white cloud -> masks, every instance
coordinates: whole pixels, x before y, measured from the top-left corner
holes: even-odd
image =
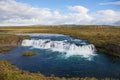
[[[87,13],[89,10],[86,8],[82,6],[69,6],[68,8],[73,11],[75,11],[81,13]]]
[[[100,5],[120,5],[120,1],[117,1],[113,2],[108,2],[100,3]]]
[[[58,11],[56,10],[52,10],[48,8],[37,8],[30,6],[30,5],[18,2],[15,1],[17,0],[0,0],[0,25],[7,24],[20,25],[24,24],[23,25],[29,24],[27,25],[34,24],[114,24],[119,22],[120,21],[119,16],[120,18],[120,12],[115,11],[111,10],[102,10],[90,15],[89,13],[89,9],[83,6],[78,5],[74,6],[70,6],[68,7],[69,11],[67,14],[62,14]]]
[[[101,10],[97,12],[94,16],[95,18],[93,22],[95,24],[101,24],[108,25],[112,25],[117,22],[120,21],[120,12],[115,11],[111,10]]]
[[[32,23],[41,21],[41,24],[47,17],[48,19],[51,15],[51,13],[49,9],[45,8],[35,8],[28,5],[27,4],[19,3],[14,0],[5,0],[5,1],[3,0],[1,1],[0,2],[0,20],[4,23],[24,23],[22,24],[27,23]]]
[[[67,15],[62,14],[61,15],[59,11],[53,11],[47,8],[36,8],[29,6],[29,5],[17,2],[14,0],[5,0],[7,1],[2,0],[1,2],[0,0],[0,18],[2,23],[14,23],[12,24],[17,23],[26,24],[26,23],[30,24],[34,23],[32,24],[81,24],[79,23],[84,24],[84,23],[87,24],[87,22],[91,20],[91,17],[87,14],[88,10],[88,9],[82,6],[72,6],[68,8],[75,11],[75,12],[68,13]]]

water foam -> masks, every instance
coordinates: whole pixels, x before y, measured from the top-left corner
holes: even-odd
[[[31,40],[27,39],[22,41],[22,46],[29,46],[33,48],[44,49],[49,49],[49,50],[61,52],[66,54],[66,56],[70,57],[68,56],[78,55],[82,56],[86,58],[89,58],[91,56],[95,56],[96,55],[95,52],[96,50],[94,45],[93,44],[79,45],[74,44],[76,43],[71,43],[66,40],[60,41],[53,41],[49,39],[39,39],[37,40],[33,39]]]

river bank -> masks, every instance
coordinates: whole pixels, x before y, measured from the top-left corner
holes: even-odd
[[[10,34],[0,34],[0,52],[5,52],[10,50],[14,48],[15,48],[15,47],[20,45],[23,39],[28,38],[28,36],[23,36]]]
[[[120,57],[120,34],[120,28],[118,27],[90,27],[74,27],[71,26],[67,27],[56,26],[49,27],[51,26],[47,26],[45,27],[18,27],[20,28],[12,27],[8,27],[3,29],[1,26],[0,30],[1,32],[6,33],[55,33],[69,35],[76,38],[80,39],[84,39],[90,41],[90,43],[94,44],[99,51],[114,56]],[[62,78],[51,76],[53,77],[47,77],[43,75],[40,73],[32,73],[25,71],[19,69],[10,64],[6,61],[0,60],[0,79],[5,80],[38,80],[38,79],[41,80],[74,80],[98,80],[95,78],[71,78],[65,79],[67,78]],[[18,36],[20,35],[6,34],[1,34],[0,37],[0,43],[1,47],[0,48],[0,52],[2,52],[10,50],[14,48],[18,45],[20,45],[22,40],[29,37]],[[104,79],[101,80],[111,80],[108,78]]]
[[[69,78],[61,77],[63,78],[56,77],[53,75],[52,75],[49,77],[47,77],[40,73],[31,73],[27,71],[21,70],[10,64],[8,61],[4,60],[0,60],[0,80],[98,80],[97,78],[91,77],[92,78],[87,77],[83,78],[77,78],[79,77],[75,78]],[[99,79],[100,80],[117,80],[119,79],[105,78],[103,79]]]
[[[94,44],[99,52],[114,56],[119,57],[120,57],[120,34],[119,36],[120,32],[120,27],[108,26],[31,26],[23,27],[25,26],[21,27],[23,26],[19,27],[0,27],[0,31],[4,33],[51,33],[62,34],[69,35],[76,38],[80,39],[84,39],[90,41],[90,43]]]

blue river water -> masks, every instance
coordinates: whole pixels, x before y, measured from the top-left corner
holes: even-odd
[[[50,42],[51,42],[62,46],[62,48],[60,48],[62,51],[58,51],[57,49],[54,50],[50,48],[46,47],[42,48],[44,47],[39,46],[39,47],[34,46],[32,46],[36,44],[37,46],[39,45],[37,44],[35,42],[30,46],[19,46],[16,48],[8,52],[6,52],[2,54],[0,54],[0,60],[7,60],[12,64],[21,69],[26,70],[32,72],[40,72],[45,75],[48,76],[49,76],[52,74],[59,77],[88,77],[105,78],[107,77],[112,78],[116,78],[120,79],[120,59],[118,58],[103,54],[96,51],[94,52],[96,53],[89,53],[85,51],[84,50],[88,50],[89,51],[93,50],[92,48],[88,49],[88,47],[84,47],[86,49],[83,49],[83,47],[76,47],[77,46],[82,46],[91,44],[88,41],[84,40],[75,39],[70,37],[70,36],[54,34],[42,34],[40,35],[30,35],[31,37],[29,40],[39,40],[39,42],[39,44],[44,45],[42,44],[40,41],[49,39],[49,41],[43,43],[47,43]],[[78,48],[72,51],[68,49],[65,49],[63,52],[63,47],[64,46],[60,44],[66,43],[67,41],[70,45],[75,44],[75,47],[76,48]],[[27,57],[22,55],[24,51],[32,51],[36,53],[36,55]],[[81,53],[75,55],[74,51],[77,50],[76,52],[81,52]],[[77,49],[83,50],[83,51],[82,52]],[[68,52],[65,52],[65,50],[68,50]],[[67,53],[70,56],[66,56]],[[48,47],[48,44],[44,44],[46,46],[47,45]],[[64,42],[59,42],[59,41],[63,41]],[[59,47],[59,46],[57,47],[58,49]],[[65,45],[68,47],[66,44]],[[86,52],[86,54],[84,53]],[[72,53],[74,54],[71,54]]]

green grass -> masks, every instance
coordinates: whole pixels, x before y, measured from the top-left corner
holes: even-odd
[[[37,53],[30,51],[25,51],[24,53],[23,51],[23,56],[33,56]]]

